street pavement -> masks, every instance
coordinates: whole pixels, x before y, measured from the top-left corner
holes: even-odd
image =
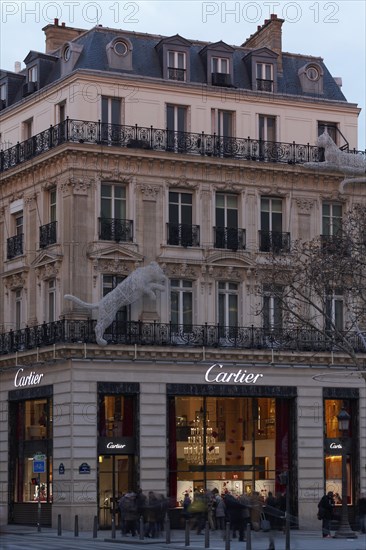
[[[135,537],[127,536],[122,537],[120,531],[116,530],[114,539],[111,531],[98,531],[97,537],[93,538],[93,532],[79,532],[77,537],[72,531],[63,531],[59,537],[56,529],[44,528],[39,533],[36,526],[7,525],[0,527],[0,550],[118,550],[144,550],[140,547],[154,547],[146,550],[204,550],[208,548],[215,550],[250,550],[250,545],[246,542],[240,542],[236,539],[231,539],[229,543],[225,543],[220,532],[210,532],[208,542],[204,534],[198,535],[194,532],[190,533],[189,547],[186,545],[185,534],[184,530],[171,530],[170,544],[166,544],[166,537],[153,539],[147,538],[140,540],[139,535]],[[285,535],[280,532],[275,532],[271,534],[274,544],[273,550],[366,550],[366,535],[357,533],[357,539],[350,539],[322,538],[320,530],[308,531],[292,530],[290,536],[290,547],[286,549]],[[251,550],[266,550],[271,548],[269,534],[262,532],[251,532]]]

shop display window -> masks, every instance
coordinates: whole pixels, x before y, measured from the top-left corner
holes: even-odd
[[[10,491],[12,495],[12,502],[16,503],[45,502],[52,503],[52,441],[53,429],[52,398],[44,397],[10,402],[9,415],[9,454],[11,467],[9,471]],[[44,471],[40,472],[34,470],[34,461],[37,456],[42,457],[44,464]]]
[[[100,395],[99,408],[99,436],[104,437],[134,437],[134,396],[114,395]]]
[[[338,426],[338,415],[344,406],[349,415],[354,418],[354,407],[350,400],[336,399],[324,399],[324,438],[325,456],[324,461],[325,483],[325,492],[333,491],[334,495],[335,504],[341,504],[343,499],[342,490],[342,446],[346,445],[347,460],[346,464],[347,478],[347,504],[353,504],[352,459],[352,448],[350,444],[352,437],[352,423],[351,421],[347,440],[343,441]]]
[[[220,494],[229,491],[235,494],[258,492],[264,498],[271,492],[276,491],[276,470],[288,468],[290,444],[288,430],[288,409],[277,405],[275,398],[227,397],[205,397],[177,396],[170,399],[169,428],[170,487],[171,495],[176,494],[177,506],[181,505],[186,492],[193,494],[197,490],[218,488]],[[280,434],[281,446],[275,442]]]

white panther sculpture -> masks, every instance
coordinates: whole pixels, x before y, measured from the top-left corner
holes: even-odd
[[[316,146],[324,148],[324,153],[325,161],[321,162],[312,162],[304,163],[304,166],[310,168],[320,170],[325,169],[339,171],[345,174],[356,175],[364,175],[366,171],[366,158],[361,154],[356,154],[345,152],[340,150],[329,135],[327,131],[319,136],[316,142]]]
[[[106,345],[107,341],[103,337],[105,331],[113,321],[119,309],[124,306],[135,302],[145,294],[151,298],[156,300],[156,290],[165,291],[166,277],[159,265],[155,262],[151,262],[147,267],[140,267],[135,270],[97,303],[87,303],[72,295],[65,295],[64,298],[70,300],[87,309],[98,309],[97,323],[95,328],[96,340],[99,345]]]

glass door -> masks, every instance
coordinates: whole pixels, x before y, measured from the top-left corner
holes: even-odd
[[[98,505],[99,529],[106,529],[111,528],[112,522],[112,517],[115,517],[115,524],[118,528],[120,523],[118,503],[121,496],[125,493],[135,489],[135,480],[134,455],[99,455],[98,462]]]

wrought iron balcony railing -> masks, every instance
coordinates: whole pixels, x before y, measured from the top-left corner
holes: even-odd
[[[147,148],[152,150],[178,152],[194,155],[209,156],[220,156],[224,152],[229,158],[258,161],[272,161],[295,164],[318,160],[318,148],[314,146],[291,143],[271,142],[247,138],[235,138],[221,137],[215,134],[176,132],[170,130],[145,127],[108,124],[90,121],[67,119],[65,121],[49,128],[25,141],[19,142],[15,145],[0,152],[0,172],[5,171],[67,142],[72,143],[103,144],[122,148],[127,147]]]
[[[245,229],[234,228],[230,227],[214,227],[214,244],[215,248],[221,248],[233,250],[241,250],[245,249],[246,245],[246,236]]]
[[[127,147],[203,156],[223,156],[232,159],[266,162],[277,162],[289,164],[302,164],[306,162],[315,162],[319,160],[318,147],[309,145],[269,141],[259,139],[227,137],[214,134],[179,132],[166,129],[157,129],[152,127],[129,126],[90,121],[68,119],[28,139],[0,152],[0,173],[8,170],[65,143],[73,143],[96,144],[123,148]],[[349,154],[365,154],[366,152],[353,150]]]
[[[23,254],[23,240],[24,234],[22,233],[23,234],[16,235],[7,239],[7,259],[9,260],[17,256],[19,256]]]
[[[180,224],[171,223],[167,223],[167,243],[170,245],[179,245],[184,247],[193,246],[199,246],[200,242],[200,226],[196,225]]]
[[[105,335],[109,344],[128,345],[144,345],[200,347],[244,349],[255,350],[275,349],[279,351],[296,351],[301,352],[326,351],[333,352],[342,351],[341,343],[335,335],[310,329],[277,329],[273,331],[258,327],[228,327],[217,325],[196,325],[186,326],[167,323],[146,323],[139,321],[127,321],[121,324],[115,320]],[[49,323],[0,334],[0,355],[24,351],[59,344],[65,344],[86,343],[95,344],[95,320],[64,320]],[[365,347],[361,336],[356,333],[343,333],[344,337],[356,353],[366,353]]]
[[[57,241],[57,231],[56,233],[57,226],[57,222],[55,221],[45,225],[39,227],[40,235],[40,248],[45,248],[50,245],[55,244]]]
[[[186,69],[180,68],[168,67],[168,80],[185,81],[186,79]]]
[[[266,231],[261,230],[259,233],[259,250],[262,252],[282,253],[286,253],[290,252],[290,233],[286,232]]]
[[[114,218],[99,218],[99,239],[103,240],[107,240],[119,242],[133,242],[133,221],[129,220]]]
[[[258,79],[256,80],[257,84],[257,90],[260,91],[273,92],[273,80],[263,79]]]

